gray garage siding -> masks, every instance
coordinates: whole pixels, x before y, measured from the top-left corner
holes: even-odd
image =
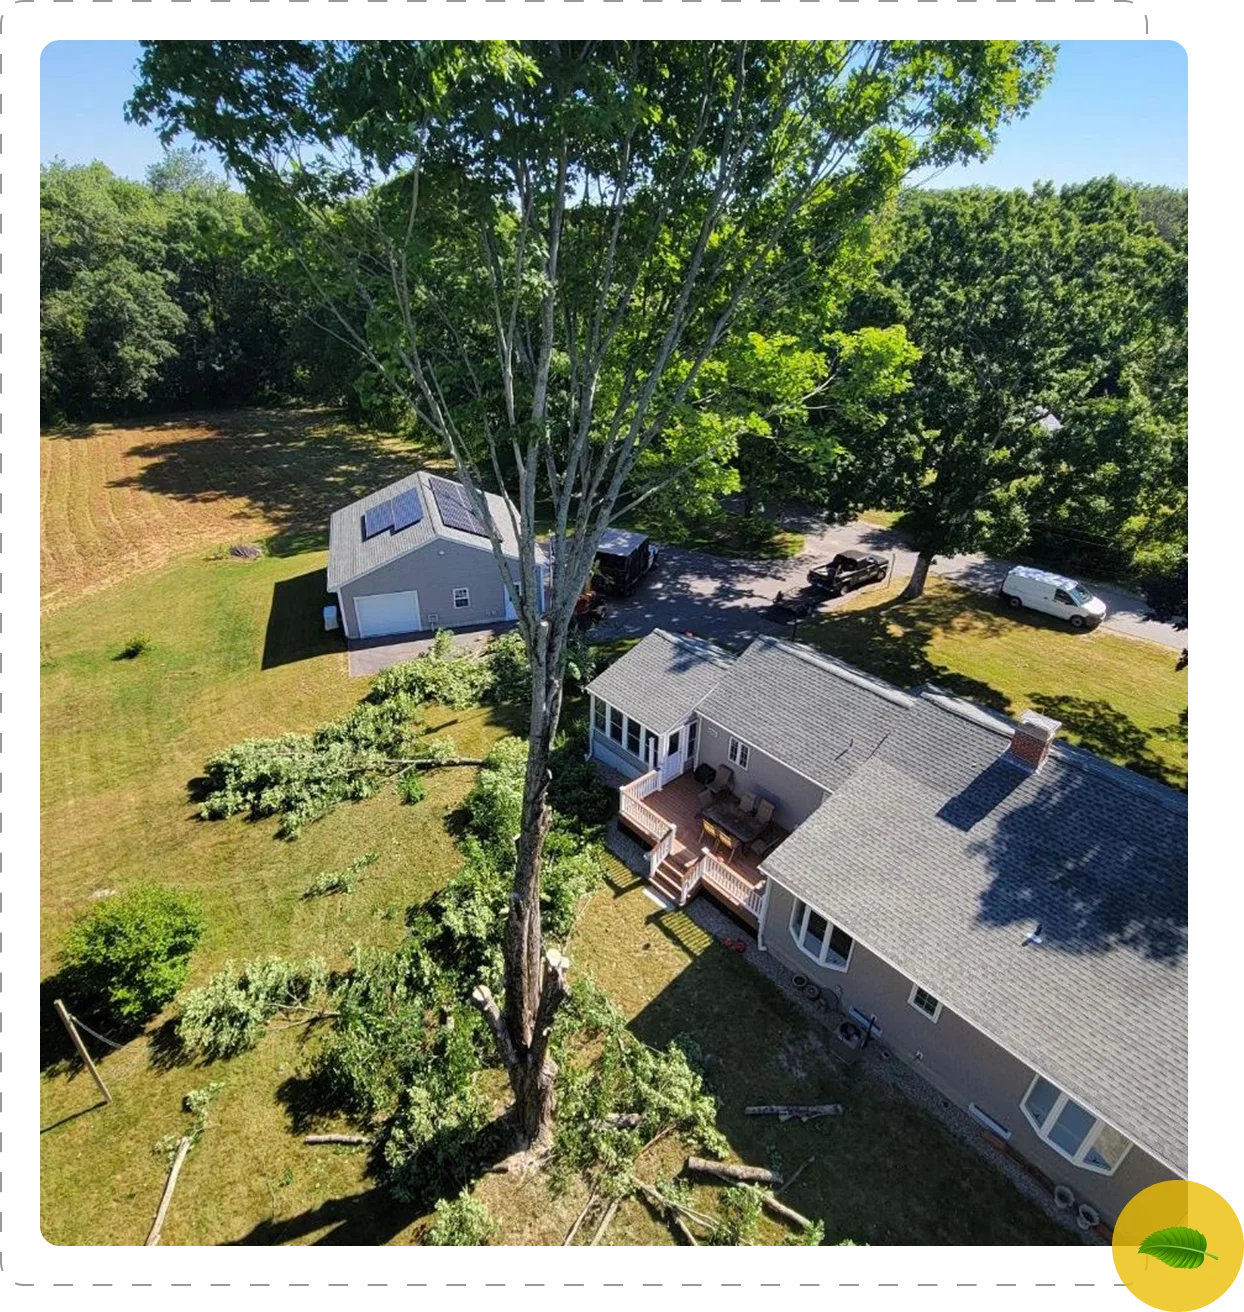
[[[1032,1128],[1020,1107],[1035,1072],[945,1005],[935,1023],[908,1003],[912,982],[856,941],[845,972],[823,969],[798,949],[789,933],[794,894],[770,878],[764,929],[764,947],[784,964],[822,986],[841,989],[844,1012],[854,1006],[866,1016],[875,1016],[886,1048],[911,1065],[947,1098],[964,1108],[971,1102],[1011,1131],[1010,1145],[1057,1183],[1066,1183],[1080,1201],[1088,1201],[1111,1225],[1130,1198],[1152,1183],[1178,1177],[1134,1145],[1111,1177],[1072,1164],[1045,1144]],[[832,908],[818,908],[832,920]]]
[[[435,539],[417,550],[344,585],[338,594],[346,636],[359,637],[354,599],[359,596],[417,590],[423,629],[480,626],[505,620],[505,589],[491,550],[481,550],[443,539]],[[453,604],[453,588],[468,587],[471,606],[455,611]],[[517,561],[511,563],[515,577],[519,571]]]
[[[734,779],[730,789],[740,795],[749,791],[772,802],[775,806],[774,821],[783,828],[793,830],[818,807],[827,795],[824,789],[752,746],[747,770],[740,769],[729,761],[730,731],[700,715],[700,727],[698,743],[698,764],[727,765],[733,771]]]

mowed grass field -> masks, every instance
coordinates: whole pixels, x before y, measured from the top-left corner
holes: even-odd
[[[176,559],[197,548],[268,538],[277,554],[325,545],[329,513],[353,497],[409,473],[414,464],[410,446],[395,439],[363,434],[330,411],[241,411],[153,419],[133,426],[86,425],[49,432],[41,437],[41,576],[43,609],[55,609],[125,578]]]

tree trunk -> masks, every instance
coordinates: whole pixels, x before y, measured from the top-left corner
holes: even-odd
[[[547,619],[532,655],[533,683],[528,762],[524,783],[522,825],[516,845],[516,866],[504,936],[504,1013],[498,1009],[488,989],[481,986],[472,997],[491,1024],[515,1099],[515,1124],[523,1147],[538,1152],[547,1148],[552,1137],[557,1067],[547,1050],[555,1015],[567,993],[567,960],[558,953],[543,950],[540,908],[540,879],[543,849],[550,822],[548,794],[551,777],[549,758],[561,710],[561,668],[564,658],[564,635],[550,634]]]
[[[921,552],[917,557],[912,575],[903,591],[896,600],[896,604],[920,598],[924,592],[929,569],[935,558],[931,553]]]

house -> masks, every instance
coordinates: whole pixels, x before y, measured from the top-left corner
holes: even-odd
[[[336,595],[344,633],[353,639],[448,628],[481,626],[515,619],[515,612],[495,559],[487,528],[475,512],[460,482],[420,470],[334,512],[330,519],[328,591]],[[484,496],[513,578],[519,579],[519,546],[509,502],[489,492]],[[541,555],[538,571],[541,611],[544,607],[546,563]]]
[[[704,642],[655,630],[591,683],[591,754],[630,779],[620,790],[620,822],[646,844],[653,887],[677,905],[703,890],[757,931],[758,945],[839,1002],[845,1019],[919,1073],[1050,1185],[1063,1184],[1110,1223],[1140,1188],[1187,1172],[1187,797],[1057,740],[1058,722],[1028,711],[1018,723],[929,687],[906,692],[795,643],[760,637],[737,657]],[[729,794],[770,802],[773,821],[751,845],[702,825],[740,814]],[[730,770],[729,789],[706,797],[693,774],[701,765]]]

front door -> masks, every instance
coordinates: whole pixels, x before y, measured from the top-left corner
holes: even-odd
[[[665,755],[661,768],[661,781],[663,785],[680,774],[683,767],[683,753],[682,749],[683,733],[683,728],[679,728],[669,734],[665,746]]]

